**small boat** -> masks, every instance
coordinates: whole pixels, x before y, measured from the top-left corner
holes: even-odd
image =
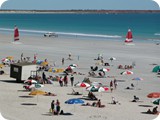
[[[17,26],[15,26],[14,31],[14,41],[18,41],[19,39],[19,31]]]
[[[45,32],[44,37],[52,37],[50,36],[58,37],[58,34],[51,32],[47,32],[49,33],[46,33]]]
[[[125,43],[129,43],[133,42],[132,37],[133,39],[132,33],[130,29],[128,29],[128,34],[127,32]]]
[[[128,29],[127,35],[126,36],[126,40],[124,41],[126,45],[135,45],[133,43],[133,39],[131,38],[133,38],[131,29]]]

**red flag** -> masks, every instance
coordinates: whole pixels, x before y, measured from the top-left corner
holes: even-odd
[[[18,41],[19,39],[19,31],[17,27],[15,25],[14,32],[14,41]]]
[[[133,36],[132,38],[132,33],[130,29],[129,29],[127,34],[126,37],[125,43],[126,41],[126,43],[133,42],[132,40]]]

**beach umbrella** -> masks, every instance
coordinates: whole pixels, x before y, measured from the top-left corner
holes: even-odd
[[[74,112],[75,110],[75,104],[83,104],[85,102],[82,100],[77,98],[73,98],[71,99],[70,99],[66,101],[65,100],[65,104],[74,104]]]
[[[24,83],[26,83],[30,84],[28,83],[32,84],[36,84],[38,82],[34,80],[25,80]]]
[[[29,95],[43,95],[48,94],[46,92],[39,90],[35,90],[31,92],[30,91]]]
[[[41,60],[36,60],[36,64],[40,65],[43,61]]]
[[[7,56],[6,59],[13,60],[14,57],[12,56]]]
[[[108,59],[112,61],[111,62],[114,60],[116,60],[116,58],[115,57],[111,57]]]
[[[40,88],[45,86],[41,84],[36,83],[38,84],[32,84],[27,86],[28,89],[35,88]]]
[[[105,92],[109,90],[109,88],[107,87],[99,87],[98,92]]]
[[[160,98],[160,92],[153,92],[149,94],[146,96],[149,98]]]
[[[152,72],[158,72],[160,70],[160,66],[159,65],[155,66],[152,70]]]
[[[89,86],[91,87],[87,87],[86,90],[89,91],[94,92],[98,92],[98,86]]]
[[[142,79],[144,78],[136,77],[131,80],[137,81],[137,87],[138,85],[138,81],[144,80]]]
[[[47,71],[50,72],[55,72],[58,71],[54,68],[51,68]]]
[[[102,83],[97,82],[93,82],[92,81],[91,86],[95,86],[98,87],[102,86]]]
[[[41,95],[46,95],[47,93],[43,91],[39,90],[35,90],[29,93],[29,95],[32,95],[37,96],[37,103],[38,101],[38,96]]]
[[[40,64],[43,66],[47,66],[49,63],[46,61],[45,61]]]
[[[111,70],[108,68],[103,68],[98,71],[104,72],[107,72]]]
[[[67,69],[75,69],[77,67],[72,66],[68,66]]]
[[[83,82],[76,84],[76,87],[89,87],[90,85],[90,84]]]
[[[160,105],[160,98],[156,99],[151,102],[156,105]]]
[[[119,74],[124,75],[129,75],[133,74],[133,72],[128,70],[122,72]]]
[[[70,99],[64,102],[67,104],[83,104],[85,102],[83,100],[76,98],[72,98],[74,99]]]
[[[75,64],[70,64],[69,66],[73,67],[77,67],[79,65]]]
[[[136,77],[131,80],[134,80],[139,81],[143,80],[143,78],[137,77]]]
[[[8,58],[4,58],[0,61],[2,61],[2,63],[6,64],[10,64],[11,60],[7,59]]]

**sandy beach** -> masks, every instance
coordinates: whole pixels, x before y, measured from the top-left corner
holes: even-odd
[[[61,68],[65,69],[68,65],[73,64],[78,64],[78,67],[73,70],[84,74],[85,75],[74,75],[75,80],[74,83],[82,81],[85,77],[88,77],[88,73],[90,70],[90,66],[96,66],[97,61],[95,60],[99,54],[103,54],[104,62],[108,62],[111,66],[106,66],[98,65],[98,68],[109,68],[110,72],[106,72],[106,78],[99,78],[89,77],[91,82],[99,82],[109,87],[110,80],[114,80],[113,76],[117,79],[118,85],[116,91],[115,88],[111,94],[110,90],[102,93],[94,92],[97,98],[101,99],[102,104],[106,106],[102,108],[87,106],[82,106],[79,104],[72,105],[63,103],[67,100],[71,98],[80,98],[87,95],[89,93],[84,88],[72,87],[69,79],[69,83],[67,87],[60,87],[59,83],[55,81],[54,84],[46,84],[38,90],[49,91],[58,95],[56,96],[44,96],[42,95],[30,97],[27,98],[22,96],[28,96],[29,92],[24,89],[22,83],[15,83],[16,79],[10,78],[10,67],[4,67],[5,74],[0,76],[0,111],[4,118],[8,120],[50,120],[54,119],[67,120],[67,119],[74,120],[115,120],[119,119],[124,120],[150,120],[154,119],[158,115],[152,115],[143,113],[149,109],[153,109],[156,105],[151,102],[154,98],[148,98],[147,95],[152,92],[160,92],[159,81],[160,83],[160,78],[157,74],[152,72],[152,70],[155,66],[154,64],[160,65],[160,61],[159,52],[160,46],[153,43],[136,42],[135,45],[125,45],[121,42],[117,41],[97,40],[88,40],[80,39],[79,37],[70,39],[68,38],[65,39],[61,37],[53,38],[55,37],[31,36],[20,36],[20,44],[13,44],[12,42],[13,36],[11,35],[0,34],[0,59],[1,59],[7,56],[14,56],[14,60],[19,60],[22,52],[24,55],[24,57],[30,57],[31,62],[33,60],[34,54],[37,54],[37,59],[43,60],[47,58],[50,65],[55,64],[55,68]],[[70,113],[73,115],[64,115],[54,116],[49,113],[50,105],[52,100],[58,100],[60,101],[60,105],[62,110],[66,113]],[[118,65],[132,65],[133,61],[137,65],[131,70],[135,74],[131,75],[121,75],[120,73],[124,71],[124,69],[117,69]],[[66,95],[72,92],[72,88],[73,89],[83,94],[84,95],[79,96],[71,95]],[[110,104],[112,100],[112,95],[121,103],[116,105]],[[138,102],[131,102],[134,95],[138,96],[141,100]],[[132,90],[128,90],[124,88],[130,86],[132,82],[136,87]],[[145,79],[139,82],[131,80],[136,77],[140,77]],[[67,60],[69,52],[71,54],[73,60]],[[112,62],[108,59],[111,57],[115,57],[117,59]],[[62,58],[66,58],[63,66],[61,62]],[[50,75],[54,76],[58,74],[49,73],[46,75]],[[86,104],[87,102],[91,103],[94,101],[84,100]],[[32,105],[24,105],[28,103],[32,103]],[[160,112],[160,107],[158,109]]]

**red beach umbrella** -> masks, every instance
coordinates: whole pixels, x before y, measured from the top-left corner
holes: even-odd
[[[153,92],[149,94],[146,96],[149,98],[160,98],[160,92]]]

